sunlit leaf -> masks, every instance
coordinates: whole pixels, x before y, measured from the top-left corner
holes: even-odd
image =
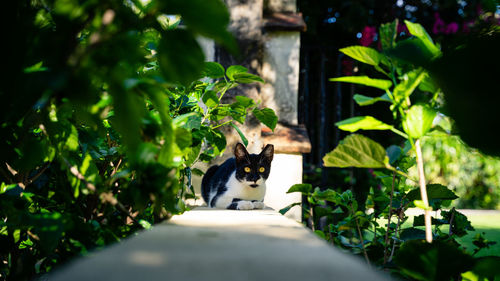
[[[339,51],[352,58],[364,63],[375,66],[379,64],[384,58],[384,55],[372,48],[361,46],[352,46],[348,47],[339,49]]]
[[[238,65],[231,65],[233,66],[229,66],[226,71],[226,75],[230,80],[234,80],[234,75],[240,73],[247,73],[248,71],[249,70],[245,67]]]
[[[406,133],[411,137],[417,139],[423,136],[431,129],[433,121],[437,113],[432,109],[426,106],[422,105],[413,105],[408,111],[402,125]]]
[[[391,99],[387,96],[389,95],[385,94],[379,97],[370,97],[358,94],[355,94],[353,97],[357,104],[361,106],[365,106],[373,104],[379,101],[390,102],[391,102]]]
[[[355,132],[358,130],[389,130],[393,128],[393,126],[382,122],[379,120],[370,116],[357,116],[359,117],[354,117],[346,119],[334,124],[342,130],[351,132]]]
[[[434,43],[432,39],[426,31],[421,25],[417,23],[413,23],[407,20],[405,20],[405,24],[412,35],[418,38],[423,42],[426,47],[433,55],[434,56],[438,55],[441,53],[439,49]]]
[[[278,121],[278,118],[275,113],[272,109],[268,108],[259,109],[255,108],[252,112],[257,119],[262,123],[272,130],[274,131]]]
[[[312,185],[307,183],[302,183],[304,184],[295,184],[292,186],[291,186],[287,192],[287,193],[300,192],[304,194],[310,193],[312,190]]]
[[[345,82],[364,85],[366,86],[378,88],[383,90],[387,90],[392,86],[392,82],[388,80],[371,78],[367,76],[343,76],[345,77],[331,78],[330,77],[329,81],[338,82]]]
[[[216,79],[216,78],[220,78],[224,77],[225,71],[224,67],[218,63],[214,62],[205,62],[204,67],[204,69],[202,75],[208,77]]]
[[[376,142],[364,136],[356,134],[351,134],[341,141],[337,147],[333,151],[326,154],[323,158],[324,165],[327,167],[336,167],[343,168],[347,167],[370,168],[385,168],[389,160],[383,147]]]

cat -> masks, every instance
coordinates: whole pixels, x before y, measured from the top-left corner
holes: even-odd
[[[265,206],[263,202],[266,190],[265,182],[269,176],[274,153],[274,146],[271,144],[266,145],[260,154],[249,154],[243,144],[237,143],[234,149],[234,157],[227,160],[219,166],[215,165],[209,168],[202,179],[202,197],[209,207],[236,210],[240,210],[263,209]]]

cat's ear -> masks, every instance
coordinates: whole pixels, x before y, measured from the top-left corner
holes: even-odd
[[[240,163],[244,161],[249,162],[249,155],[246,149],[243,144],[239,143],[237,143],[234,150],[234,154],[237,162]]]
[[[260,156],[266,159],[270,162],[273,160],[274,150],[274,146],[272,144],[268,144],[262,151],[260,154]]]

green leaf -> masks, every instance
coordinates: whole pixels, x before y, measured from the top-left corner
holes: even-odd
[[[173,124],[177,127],[181,127],[189,130],[196,129],[200,129],[201,123],[202,118],[198,112],[191,112],[184,114],[180,115],[173,119]]]
[[[211,90],[207,90],[203,95],[202,99],[206,106],[210,108],[216,107],[220,102],[216,92]]]
[[[315,230],[314,233],[322,239],[326,240],[326,236],[324,232],[320,230]]]
[[[268,108],[259,109],[255,108],[252,112],[253,112],[254,116],[262,123],[272,130],[274,131],[278,121],[278,118],[275,113],[272,109]]]
[[[205,77],[213,78],[215,79],[224,77],[225,71],[224,67],[220,64],[216,62],[205,62],[204,67],[204,69],[202,75]]]
[[[414,64],[416,66],[427,66],[427,64],[431,62],[435,55],[429,50],[428,50],[423,41],[418,38],[413,37],[403,40],[397,42],[394,48],[386,51],[387,55],[394,59],[408,63]]]
[[[149,96],[154,107],[156,108],[160,115],[161,123],[161,128],[163,133],[164,139],[164,143],[162,146],[158,155],[158,162],[166,166],[171,166],[174,162],[174,155],[177,148],[175,141],[175,135],[174,126],[169,111],[169,101],[163,90],[155,85],[143,85],[144,92]]]
[[[394,47],[397,35],[397,29],[398,21],[397,19],[392,22],[384,24],[382,24],[379,28],[379,32],[380,40],[382,47],[383,51],[391,48]]]
[[[297,206],[301,205],[301,202],[296,202],[294,203],[293,203],[279,210],[279,213],[283,215],[289,211],[289,210],[295,206]]]
[[[397,84],[393,91],[393,94],[395,102],[400,102],[407,99],[413,92],[427,74],[420,69],[417,69],[404,74],[401,81]]]
[[[348,47],[339,49],[339,51],[352,58],[364,63],[375,66],[377,65],[385,58],[384,55],[372,48],[361,46],[352,46]]]
[[[436,115],[436,111],[433,110],[426,106],[422,105],[414,105],[407,111],[406,117],[403,121],[403,128],[408,135],[413,138],[417,139],[425,135],[429,131],[432,126],[433,121]]]
[[[190,131],[184,128],[176,128],[175,131],[175,139],[176,143],[180,150],[184,150],[183,149],[191,146],[192,142],[192,136]]]
[[[151,229],[152,227],[151,223],[148,222],[148,221],[141,219],[138,221],[141,226],[145,229]]]
[[[238,65],[231,65],[233,66],[229,66],[226,71],[226,75],[230,80],[234,80],[234,75],[240,73],[247,73],[248,71],[249,70],[245,67]]]
[[[341,141],[339,145],[335,149],[324,156],[323,160],[325,167],[336,167],[343,168],[347,167],[370,168],[385,168],[388,161],[385,150],[380,144],[364,136],[357,134],[351,134]]]
[[[489,280],[498,280],[494,278],[496,278],[500,277],[500,257],[498,256],[488,256],[484,257],[481,257],[477,258],[475,263],[472,269],[472,271],[480,277],[489,278]]]
[[[427,188],[427,194],[428,200],[436,199],[445,200],[453,200],[458,198],[458,196],[451,190],[447,188],[447,187],[440,184],[428,184],[426,190]],[[420,189],[416,188],[407,193],[407,199],[411,201],[416,200],[421,200]]]
[[[342,199],[340,194],[334,190],[330,189],[328,189],[321,191],[318,189],[316,189],[312,195],[316,200],[324,200],[338,204],[341,204]]]
[[[233,75],[234,81],[240,83],[248,83],[259,82],[264,83],[264,80],[260,77],[256,75],[248,73],[236,73],[234,74]]]
[[[203,51],[196,40],[191,33],[186,30],[180,29],[170,30],[163,33],[159,44],[157,58],[164,77],[167,81],[179,83],[186,85],[199,78],[204,66],[204,55]]]
[[[392,164],[397,160],[399,159],[402,153],[402,148],[396,145],[390,145],[386,150],[386,154],[388,155],[389,159],[389,163]]]
[[[407,228],[403,229],[401,233],[399,238],[404,241],[415,240],[420,240],[425,239],[425,230],[420,229],[412,227],[413,228]]]
[[[235,98],[238,104],[245,108],[246,109],[255,105],[255,104],[254,100],[248,97],[244,96],[236,96]]]
[[[432,40],[432,39],[426,31],[421,25],[417,23],[413,23],[409,21],[405,20],[405,23],[410,33],[411,34],[421,40],[429,51],[435,56],[436,56],[442,53],[441,52],[437,46],[436,46]]]
[[[428,243],[422,240],[409,240],[403,244],[393,259],[403,274],[413,279],[420,280],[451,280],[463,272],[470,270],[474,263],[473,258],[454,245],[443,241],[437,240],[432,243]]]
[[[467,231],[473,231],[475,230],[471,223],[465,215],[457,211],[453,208],[449,211],[442,211],[441,214],[443,218],[444,219],[449,222],[451,221],[451,225],[450,225],[452,233],[457,236],[461,237],[467,234]],[[450,219],[453,217],[453,220]]]
[[[425,226],[425,215],[422,214],[422,215],[415,216],[413,219],[413,225],[414,227],[421,226]],[[433,217],[431,217],[431,225],[441,225],[448,224],[448,221],[446,220],[441,219],[437,219]]]
[[[228,9],[221,0],[192,0],[188,1],[182,0],[170,0],[168,1],[160,1],[158,2],[164,6],[162,10],[165,13],[170,15],[177,14],[181,15],[182,21],[188,28],[196,33],[213,39],[218,43],[229,49],[232,53],[238,53],[237,45],[231,33],[227,30],[227,26],[229,23],[229,16]],[[182,43],[177,45],[182,47]]]
[[[367,76],[343,76],[345,77],[331,78],[330,77],[329,81],[338,82],[345,82],[359,84],[367,86],[372,87],[378,88],[383,90],[387,90],[392,86],[392,82],[388,80],[382,79],[377,79],[371,78]]]
[[[229,123],[237,132],[239,135],[244,145],[246,146],[248,145],[248,141],[244,135],[241,131],[235,124],[231,122],[232,123]]]
[[[312,185],[307,183],[304,183],[300,184],[295,184],[292,186],[290,188],[286,193],[300,192],[304,194],[307,194],[311,192],[312,190]]]
[[[432,210],[432,207],[430,206],[426,206],[423,200],[414,200],[413,203],[415,206],[415,207],[419,208],[423,210]]]
[[[346,131],[352,132],[356,132],[358,130],[389,130],[393,128],[393,126],[382,122],[377,119],[370,116],[359,116],[343,120],[334,124],[339,127],[339,129]]]
[[[357,104],[361,106],[365,106],[373,104],[379,101],[390,102],[388,103],[392,102],[388,95],[386,94],[383,95],[379,97],[370,97],[358,94],[355,94],[353,97]]]

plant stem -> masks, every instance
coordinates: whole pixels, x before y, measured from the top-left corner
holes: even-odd
[[[432,240],[431,216],[431,210],[429,207],[428,199],[427,195],[425,178],[423,162],[421,147],[420,143],[420,139],[416,139],[415,144],[416,156],[419,179],[421,198],[425,207],[425,223],[426,241],[431,244]]]
[[[372,266],[371,265],[364,243],[364,239],[358,222],[358,218],[356,216],[355,221],[357,229],[357,230],[363,251],[363,254],[368,265],[368,266]],[[354,209],[351,204],[351,207],[354,214]]]
[[[388,256],[387,257],[388,251],[387,246],[389,241],[388,236],[390,228],[391,219],[392,215],[392,206],[394,190],[396,174],[394,171],[393,174],[392,184],[390,197],[389,208],[388,220],[386,234],[385,233],[384,257],[384,265],[385,263],[386,265]]]
[[[230,121],[227,121],[223,123],[217,125],[211,128],[211,129],[215,129],[219,127],[220,127],[232,122],[232,120],[228,120]]]
[[[406,139],[408,139],[408,135],[393,127],[390,130],[395,133],[401,136]]]

